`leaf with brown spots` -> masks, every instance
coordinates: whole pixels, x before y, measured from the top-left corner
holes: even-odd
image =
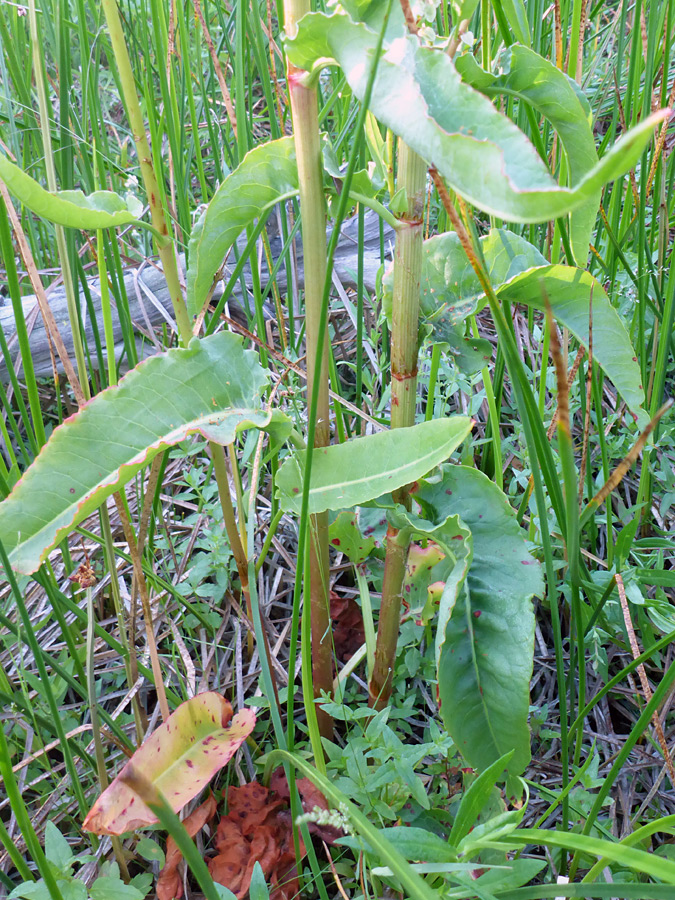
[[[84,821],[83,827],[92,833],[117,835],[158,822],[157,818],[135,792],[123,782],[124,775],[131,769],[141,774],[163,795],[173,810],[177,812],[199,793],[211,779],[232,757],[253,729],[257,717],[251,709],[240,710],[233,719],[231,704],[216,692],[205,692],[181,704],[165,723],[155,730],[127,763],[117,777],[98,799]]]

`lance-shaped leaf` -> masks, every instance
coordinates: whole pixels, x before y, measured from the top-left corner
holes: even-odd
[[[232,443],[237,432],[246,427],[265,428],[271,417],[260,408],[259,395],[268,381],[255,353],[244,349],[240,338],[224,331],[201,341],[194,339],[188,348],[171,350],[146,360],[122,379],[118,385],[102,392],[55,430],[42,451],[9,496],[0,505],[0,536],[15,570],[27,574],[34,572],[55,544],[162,450],[195,433],[222,444]]]
[[[204,788],[213,777],[233,756],[252,731],[256,721],[255,713],[251,709],[240,710],[233,718],[231,704],[217,692],[204,692],[181,704],[164,724],[158,727],[128,761],[114,780],[98,799],[83,822],[83,828],[95,834],[117,835],[156,823],[158,819],[143,801],[125,782],[125,776],[131,771],[138,773],[161,793],[175,812],[180,810]]]
[[[425,422],[415,426],[384,431],[325,448],[315,449],[312,455],[312,467],[309,494],[309,513],[317,513],[327,510],[338,510],[359,505],[413,482],[447,459],[469,434],[472,426],[472,419],[459,416]],[[277,477],[277,496],[283,508],[297,513],[301,512],[304,459],[307,451],[299,451],[283,463]]]
[[[591,274],[582,269],[558,265],[551,265],[538,269],[530,270],[515,277],[498,291],[499,296],[513,303],[520,302],[544,311],[547,295],[556,321],[567,328],[583,344],[588,346],[590,298],[592,294],[593,358],[612,382],[638,420],[646,423],[647,415],[641,408],[644,401],[644,391],[638,362],[625,325],[611,304],[603,287]]]
[[[469,467],[448,465],[443,467],[441,476],[424,481],[415,495],[428,517],[458,514],[471,533],[473,554],[467,575],[441,641],[438,674],[441,717],[458,748],[472,766],[482,770],[513,749],[514,754],[509,763],[509,773],[522,773],[531,757],[528,725],[529,685],[533,665],[534,613],[531,598],[544,590],[540,565],[528,552],[524,534],[502,492],[481,472]]]
[[[293,137],[286,137],[257,146],[247,154],[238,167],[226,177],[193,229],[189,243],[189,264],[187,272],[187,301],[190,314],[195,315],[199,312],[212,285],[214,277],[241,231],[256,220],[277,203],[296,194],[298,190],[298,178]]]
[[[495,12],[499,19],[499,15],[503,15],[506,19],[514,34],[516,41],[528,45],[531,40],[526,8],[523,0],[495,0]]]
[[[577,185],[598,162],[592,127],[592,114],[587,100],[577,84],[548,60],[524,46],[514,45],[503,52],[499,59],[500,75],[496,76],[481,69],[473,56],[467,54],[457,59],[456,66],[463,80],[491,98],[503,94],[523,99],[549,120],[559,135],[567,156],[571,186]],[[600,202],[600,189],[587,202],[571,214],[570,240],[577,263],[585,267],[588,249]]]
[[[76,190],[67,190],[52,194],[0,152],[0,177],[23,205],[41,217],[61,226],[90,230],[127,225],[138,221],[138,216],[142,210],[142,204],[135,198],[131,197],[126,201],[114,192],[100,191],[88,195]]]
[[[525,303],[543,311],[548,297],[555,319],[587,347],[589,336],[589,310],[592,296],[594,358],[634,413],[645,416],[641,409],[644,397],[640,371],[628,333],[621,319],[612,306],[603,287],[591,274],[580,268],[549,264],[539,251],[524,239],[507,230],[493,229],[480,242],[488,273],[497,294],[513,303]],[[456,234],[449,232],[425,240],[425,254],[421,284],[421,310],[424,323],[431,326],[434,342],[444,342],[468,316],[480,310],[486,303],[485,295]]]
[[[540,222],[556,218],[592,200],[603,185],[634,166],[653,133],[654,126],[666,115],[665,111],[653,114],[629,132],[578,184],[571,188],[558,186],[525,134],[510,120],[499,113],[487,97],[462,82],[449,55],[421,45],[412,35],[396,39],[381,52],[370,103],[371,111],[425,160],[433,164],[457,192],[484,211],[511,221]],[[317,12],[302,17],[296,36],[284,42],[290,62],[316,75],[325,66],[337,61],[356,97],[364,99],[379,36],[363,23],[354,22],[345,12],[337,12],[329,16]]]

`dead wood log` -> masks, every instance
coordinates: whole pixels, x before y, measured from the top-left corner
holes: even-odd
[[[138,335],[137,346],[139,357],[150,355],[160,347],[153,343],[155,330],[165,322],[169,330],[175,328],[168,290],[161,268],[155,259],[124,270],[124,285],[130,316]],[[22,298],[24,315],[29,329],[31,354],[36,375],[49,377],[53,371],[48,339],[34,295]],[[358,259],[358,218],[354,217],[344,222],[335,257],[334,273],[344,286],[356,286]],[[375,290],[377,274],[380,264],[380,219],[369,209],[365,217],[364,268],[364,286],[371,293]],[[60,284],[48,293],[49,303],[69,354],[73,357],[73,341],[67,314],[65,290]],[[20,380],[20,358],[13,309],[9,300],[0,294],[0,320]],[[101,341],[103,334],[100,282],[96,276],[87,280]],[[94,331],[83,291],[80,296],[85,342],[91,353],[95,353]],[[118,298],[113,296],[113,326],[116,356],[119,360],[124,352],[123,332],[116,306]],[[245,307],[240,279],[228,302],[231,312],[242,315]],[[296,255],[297,287],[303,286],[302,246],[298,237]],[[389,225],[383,224],[385,255],[390,257],[393,232]],[[219,299],[234,265],[233,261],[224,271],[223,281],[216,287],[213,298]],[[286,267],[282,264],[276,279],[282,298],[286,292]],[[282,250],[282,240],[272,236],[270,243],[273,261],[277,259]],[[263,290],[269,278],[268,267],[263,259],[259,267]],[[252,284],[250,264],[243,269],[243,279],[249,292]],[[7,383],[9,379],[5,360],[0,359],[0,381]],[[275,316],[271,303],[266,311],[271,319]],[[245,239],[239,242],[240,251],[244,249]],[[57,357],[57,369],[61,370]]]

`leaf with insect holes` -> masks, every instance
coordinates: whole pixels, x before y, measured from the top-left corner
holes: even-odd
[[[590,202],[604,184],[620,176],[635,165],[666,111],[654,113],[632,129],[572,188],[559,186],[525,134],[478,91],[463,82],[449,56],[431,47],[421,46],[417,38],[408,34],[385,45],[379,58],[370,103],[372,113],[429,163],[433,163],[455,191],[484,212],[515,222],[542,222],[559,217]],[[284,41],[290,63],[309,72],[307,83],[312,82],[326,65],[339,64],[352,91],[360,101],[365,95],[380,35],[362,22],[355,22],[343,11],[331,14],[309,13],[299,21],[297,35]]]
[[[252,731],[256,721],[255,713],[251,709],[240,710],[233,718],[231,704],[217,692],[204,692],[181,704],[164,724],[158,727],[129,760],[114,780],[98,799],[85,819],[82,828],[95,834],[118,835],[159,822],[157,818],[142,800],[124,781],[125,774],[132,770],[142,775],[164,797],[175,812],[179,811],[205,787],[213,777],[233,756]]]
[[[524,770],[530,760],[530,740],[528,724],[529,686],[533,665],[534,627],[533,595],[542,595],[543,583],[540,564],[528,552],[525,537],[503,493],[482,473],[470,467],[449,465],[442,467],[441,474],[421,483],[415,497],[427,518],[441,520],[450,514],[458,515],[471,534],[472,558],[449,618],[439,618],[439,636],[437,641],[438,679],[441,716],[458,749],[472,766],[482,770],[510,751],[515,751],[508,765],[509,774],[518,775]]]
[[[470,433],[473,421],[467,417],[455,416],[422,423],[411,427],[393,429],[354,439],[344,443],[314,450],[309,491],[309,513],[314,514],[328,509],[337,510],[353,507],[367,502],[415,481],[449,458],[452,453]],[[306,451],[298,451],[284,462],[277,475],[277,497],[284,510],[300,513],[302,502],[303,470]]]
[[[466,54],[456,59],[456,68],[464,81],[491,98],[504,94],[524,100],[551,122],[559,137],[567,157],[570,185],[575,186],[597,165],[598,159],[592,127],[592,114],[587,100],[577,83],[549,61],[525,46],[513,45],[503,51],[499,58],[499,76],[482,70],[471,54]],[[585,268],[591,237],[600,204],[600,188],[570,215],[570,241],[577,264]]]
[[[126,225],[137,222],[143,205],[135,198],[131,197],[126,201],[114,192],[100,191],[88,195],[76,190],[69,190],[53,193],[46,190],[34,179],[8,159],[4,154],[0,153],[0,178],[4,181],[11,193],[15,195],[23,205],[39,216],[59,225],[87,230],[93,230]]]
[[[251,427],[266,428],[272,417],[261,408],[260,395],[268,380],[254,352],[243,348],[241,337],[222,332],[202,340],[193,339],[188,348],[173,349],[153,357],[137,366],[115,386],[103,391],[55,430],[39,455],[0,507],[0,536],[13,568],[26,575],[36,570],[55,544],[164,449],[195,433],[222,444],[231,443],[240,430]]]

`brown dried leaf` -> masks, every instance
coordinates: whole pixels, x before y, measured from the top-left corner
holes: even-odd
[[[361,609],[352,597],[342,596],[331,590],[330,595],[330,613],[332,622],[333,640],[336,656],[342,663],[347,662],[365,641],[365,634]]]
[[[179,865],[183,857],[173,838],[169,836],[167,842],[165,864],[160,872],[156,887],[157,900],[174,900],[174,898],[181,898],[183,894],[182,880],[178,871]],[[215,797],[211,794],[208,799],[197,808],[182,822],[191,839],[215,816],[217,806]]]

